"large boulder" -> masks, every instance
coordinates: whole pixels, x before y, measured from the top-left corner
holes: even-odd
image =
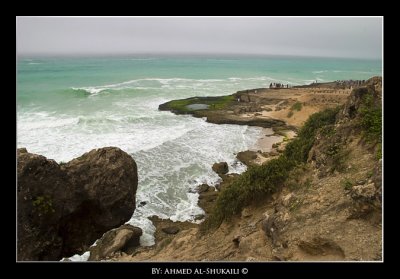
[[[86,251],[93,242],[99,238],[107,231],[121,225],[131,217],[135,208],[135,197],[138,181],[136,164],[130,155],[115,147],[108,147],[91,151],[61,166],[54,161],[39,155],[28,153],[25,148],[17,151],[18,160],[17,172],[18,182],[17,190],[18,214],[17,224],[18,228],[18,260],[56,260]]]
[[[248,166],[254,165],[254,162],[253,162],[257,157],[257,152],[246,150],[248,151],[243,151],[238,153],[236,157],[236,158],[244,164]]]
[[[89,261],[98,261],[106,258],[111,255],[115,252],[120,251],[125,252],[130,249],[134,248],[140,245],[139,241],[143,231],[139,228],[127,224],[115,229],[111,230],[106,233],[98,240],[94,246],[90,247],[90,252]]]
[[[220,175],[222,175],[227,174],[229,170],[228,165],[226,162],[222,162],[218,163],[214,163],[212,167],[213,171]]]

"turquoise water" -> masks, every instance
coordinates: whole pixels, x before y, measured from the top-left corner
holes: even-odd
[[[254,144],[261,132],[260,128],[230,125],[214,125],[190,116],[176,116],[171,113],[158,111],[158,105],[169,100],[194,96],[213,96],[230,94],[243,89],[266,87],[272,82],[288,83],[292,85],[308,84],[316,80],[321,82],[348,79],[366,79],[382,73],[381,61],[363,60],[281,57],[172,57],[143,56],[137,57],[87,58],[22,58],[18,60],[17,85],[17,147],[25,147],[31,152],[41,154],[59,161],[68,161],[94,148],[109,146],[117,146],[132,155],[138,164],[139,184],[136,202],[146,201],[147,205],[137,208],[131,222],[145,229],[142,244],[149,245],[153,243],[152,233],[155,229],[146,217],[153,215],[180,221],[191,220],[203,211],[197,206],[197,194],[189,192],[197,185],[203,183],[216,184],[220,178],[210,169],[214,162],[227,161],[231,172],[241,172],[246,168],[236,160],[234,153],[247,149]]]

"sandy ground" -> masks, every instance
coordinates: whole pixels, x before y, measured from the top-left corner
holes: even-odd
[[[350,89],[315,88],[291,88],[287,89],[279,89],[267,90],[259,93],[258,97],[262,99],[273,99],[277,101],[276,103],[264,105],[261,107],[264,109],[261,114],[260,118],[272,118],[285,121],[288,125],[292,125],[296,127],[301,127],[311,114],[312,114],[328,107],[334,107],[344,103],[351,91]],[[290,117],[287,116],[291,110],[291,106],[297,102],[302,102],[302,108],[300,111],[292,110],[294,114]],[[243,117],[248,117],[251,115],[247,114]],[[270,109],[272,111],[267,111],[266,109]]]
[[[260,105],[262,110],[254,113],[250,112],[243,113],[237,116],[244,119],[256,118],[263,119],[277,119],[285,121],[289,125],[297,127],[301,127],[303,123],[307,120],[310,115],[323,109],[336,106],[344,103],[352,90],[349,89],[322,88],[300,88],[278,89],[270,89],[258,90],[257,93],[251,92],[247,93],[248,99],[251,101],[247,102],[247,98],[242,98],[245,100],[240,105]],[[295,102],[299,102],[303,105],[300,111],[290,109]],[[288,115],[291,110],[294,115],[290,116]]]
[[[254,146],[249,149],[252,151],[270,152],[272,149],[272,145],[275,143],[280,142],[283,140],[283,136],[274,134],[273,130],[269,128],[263,128],[260,138],[259,138]]]

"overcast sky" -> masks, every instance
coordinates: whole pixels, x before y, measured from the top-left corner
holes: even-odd
[[[157,17],[153,18],[143,17],[124,17],[120,18],[104,17],[91,18],[75,17],[17,17],[17,54],[33,55],[38,54],[88,54],[92,55],[103,54],[167,53],[208,53],[231,54],[270,54],[366,58],[382,58],[382,18],[282,18],[260,17],[255,18],[245,17],[200,18],[188,17]]]

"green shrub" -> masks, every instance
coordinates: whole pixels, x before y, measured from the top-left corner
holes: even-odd
[[[49,196],[45,195],[46,196],[37,196],[32,202],[33,207],[34,205],[34,210],[36,210],[40,216],[48,213],[54,213],[55,211],[53,207],[51,198]]]
[[[290,109],[293,111],[293,110],[300,111],[302,108],[302,104],[301,102],[297,102],[293,104]]]
[[[378,159],[382,158],[382,110],[381,105],[374,102],[374,98],[373,94],[369,93],[362,98],[362,104],[359,111],[360,113],[360,123],[362,128],[364,132],[363,137],[369,142],[377,144],[376,149],[376,158]]]
[[[317,131],[327,125],[332,125],[335,121],[337,112],[339,111],[339,107],[334,109],[327,109],[323,111],[311,115],[299,132],[297,138],[296,138],[286,146],[284,154],[286,157],[299,163],[306,162],[308,157],[309,152],[314,143],[314,141]]]
[[[283,155],[278,158],[270,161],[264,165],[251,167],[229,186],[224,188],[219,195],[212,213],[201,226],[204,228],[208,228],[220,225],[224,219],[228,218],[235,214],[239,213],[243,207],[253,201],[263,198],[268,194],[274,193],[283,183],[288,175],[289,171],[294,167],[293,162],[284,157]]]
[[[292,117],[294,113],[292,112],[294,111],[290,110],[287,115],[288,118]]]
[[[279,187],[283,185],[292,169],[299,164],[306,162],[309,152],[314,142],[314,138],[317,132],[320,128],[334,123],[338,109],[327,109],[323,111],[315,114],[310,117],[299,132],[298,137],[287,145],[284,153],[279,158],[274,159],[263,165],[251,167],[230,185],[224,188],[219,195],[211,215],[203,222],[200,228],[203,231],[220,225],[223,221],[240,212],[242,208],[252,202],[263,198],[267,195],[275,192]]]
[[[382,143],[378,143],[376,147],[376,159],[378,160],[382,158]]]
[[[382,142],[382,109],[380,105],[375,105],[373,95],[370,93],[363,97],[362,104],[360,108],[361,127],[362,127],[364,131],[364,135],[368,141]]]
[[[345,171],[346,167],[346,163],[348,159],[349,155],[349,151],[345,150],[344,148],[340,147],[341,148],[337,149],[336,153],[331,156],[331,171],[332,173],[335,171],[341,172]]]
[[[344,189],[344,190],[348,191],[352,189],[353,185],[352,181],[347,178],[345,178],[345,179],[341,181],[342,186]]]

